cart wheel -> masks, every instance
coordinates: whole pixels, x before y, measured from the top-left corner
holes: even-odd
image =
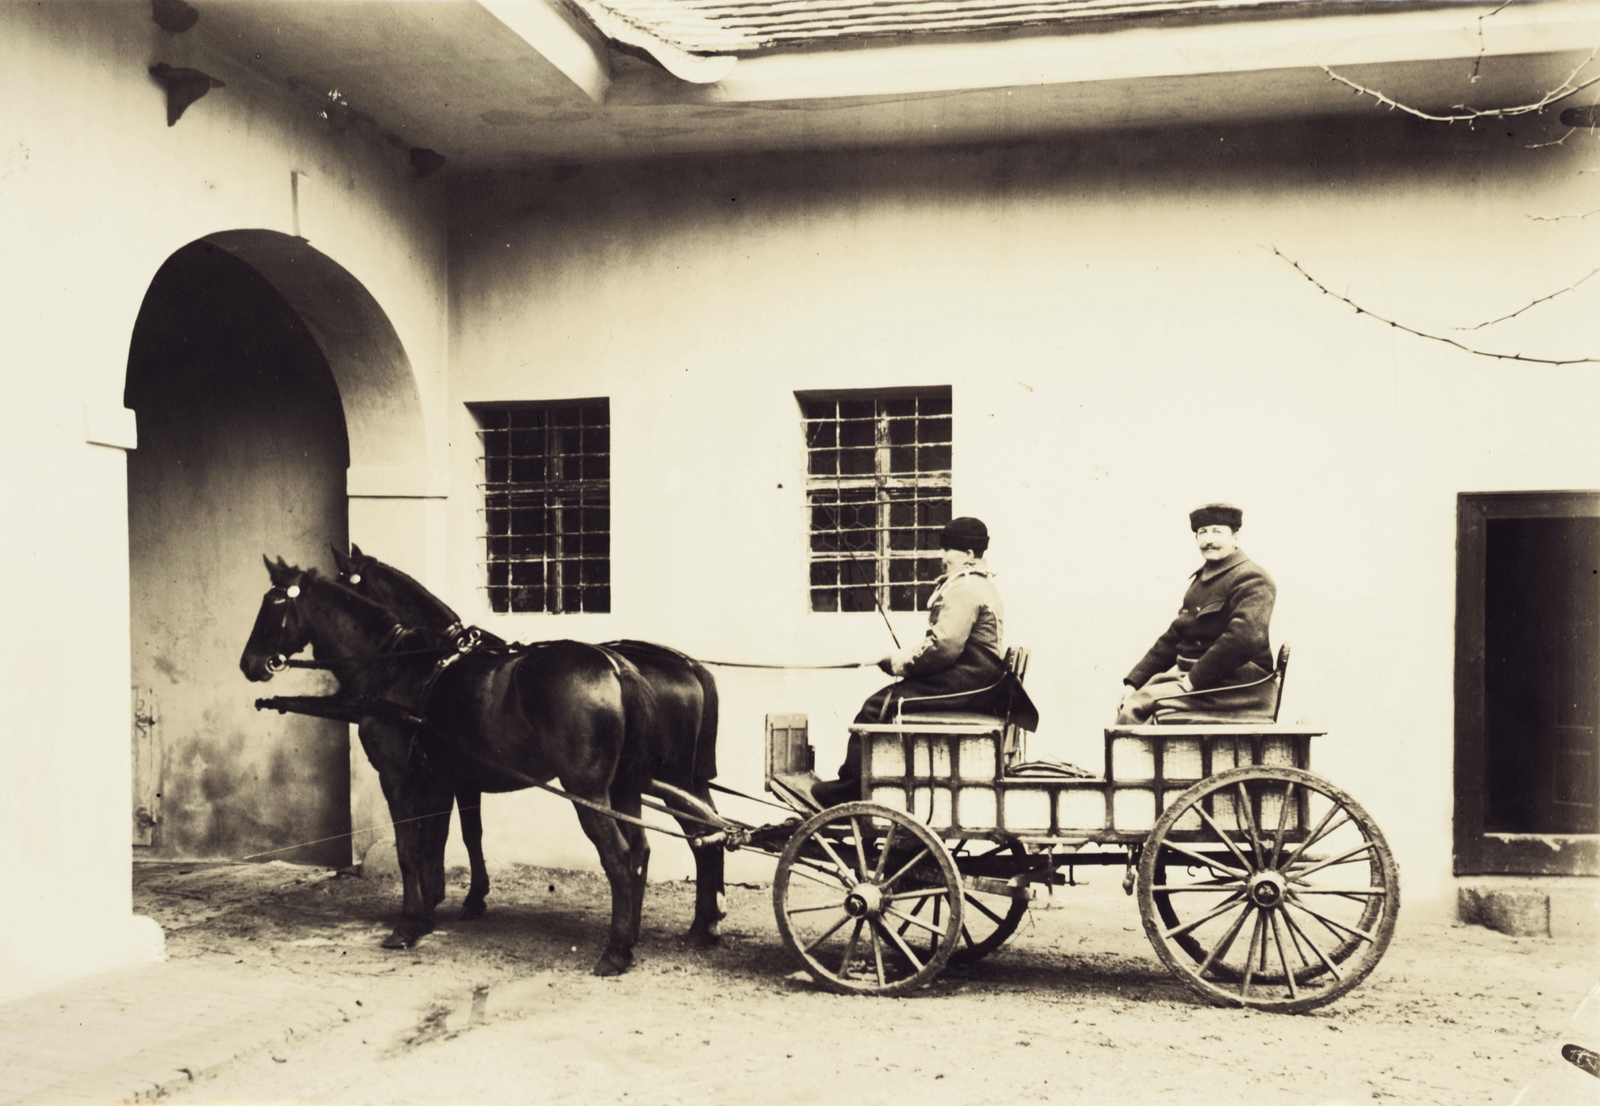
[[[1138,870],[1139,905],[1144,926],[1160,959],[1193,990],[1213,1003],[1301,1013],[1332,1001],[1364,980],[1388,947],[1399,906],[1398,869],[1381,832],[1351,796],[1311,773],[1287,767],[1256,766],[1233,769],[1201,782],[1170,803],[1143,847]]]
[[[997,950],[1014,934],[1031,904],[1026,897],[991,890],[993,883],[976,882],[982,880],[1002,882],[1026,869],[1028,852],[1020,841],[1011,840],[997,844],[981,839],[962,839],[951,849],[952,855],[963,877],[963,923],[958,944],[949,959],[952,964],[973,963]]]
[[[777,925],[786,943],[821,985],[841,993],[901,994],[924,986],[940,972],[958,944],[963,914],[960,876],[945,844],[911,815],[867,802],[852,802],[825,810],[798,827],[779,858],[773,889]]]

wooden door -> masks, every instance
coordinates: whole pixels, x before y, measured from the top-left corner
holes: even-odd
[[[1456,709],[1456,873],[1600,874],[1600,492],[1462,494],[1459,505]]]

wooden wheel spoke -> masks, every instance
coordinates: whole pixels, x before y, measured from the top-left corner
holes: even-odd
[[[845,882],[844,877],[835,870],[819,867],[808,861],[797,859],[791,867],[791,874],[800,875],[809,880],[834,890],[839,890],[842,884],[846,891],[853,885]]]
[[[851,968],[865,919],[856,918],[855,926],[849,938],[845,948],[839,974],[840,978],[849,978]]]
[[[1349,863],[1357,854],[1366,853],[1370,856],[1373,845],[1371,841],[1364,841],[1360,844],[1335,857],[1327,859],[1306,868],[1286,869],[1287,874],[1293,879],[1300,880],[1316,872],[1337,864]]]
[[[891,877],[882,881],[879,885],[882,890],[887,891],[893,887],[895,883],[902,878],[925,859],[931,856],[931,850],[924,845],[917,854]]]
[[[1237,895],[1203,915],[1181,925],[1163,931],[1163,936],[1169,939],[1187,934],[1193,930],[1239,905],[1244,901],[1242,897]]]
[[[1255,970],[1258,949],[1264,949],[1263,931],[1264,921],[1264,916],[1258,909],[1252,932],[1242,982],[1241,994],[1248,996]]]
[[[1365,898],[1379,898],[1388,896],[1387,888],[1364,888],[1360,889],[1350,888],[1341,889],[1335,888],[1320,888],[1308,886],[1299,886],[1297,881],[1290,881],[1297,884],[1289,889],[1295,896],[1312,894],[1319,895],[1327,895],[1345,898],[1354,901],[1361,901]]]
[[[854,870],[865,876],[871,870],[866,858],[860,822],[857,817],[851,816],[850,821],[854,846],[859,866]]]
[[[1284,945],[1278,911],[1274,911],[1271,915],[1271,933],[1286,980],[1290,998],[1295,999],[1299,997],[1295,976],[1295,970],[1288,965],[1287,955]]]
[[[1220,826],[1204,809],[1203,804],[1197,803],[1192,807],[1199,816],[1227,847],[1239,861],[1243,868],[1241,875],[1254,870],[1249,860]]]
[[[1283,863],[1282,868],[1288,868],[1297,862],[1304,851],[1329,834],[1354,821],[1342,804],[1335,803],[1320,821],[1317,826]],[[1327,825],[1335,815],[1343,813],[1343,819],[1331,826]]]
[[[1240,870],[1224,864],[1214,858],[1170,841],[1162,843],[1164,848],[1190,858],[1198,862],[1213,871],[1218,872],[1242,881],[1248,878],[1249,874],[1248,870]]]
[[[1227,882],[1215,881],[1187,884],[1161,884],[1152,886],[1150,891],[1166,893],[1236,891],[1242,890],[1245,886],[1243,881],[1233,880]]]
[[[1292,934],[1297,934],[1299,939],[1304,941],[1325,967],[1336,979],[1342,981],[1344,977],[1337,964],[1325,954],[1312,938],[1293,918],[1289,911],[1284,910],[1284,922],[1289,927]]]
[[[839,856],[825,836],[820,832],[815,835],[814,839],[835,866],[839,877],[847,888],[853,888],[859,881],[856,877],[854,872]]]
[[[873,869],[871,878],[876,882],[881,882],[884,870],[895,840],[898,828],[897,823],[890,821],[884,840],[881,845],[876,864]]]
[[[925,900],[931,897],[945,895],[949,890],[944,887],[927,887],[898,892],[884,896],[883,901],[887,903],[907,902],[913,900]]]
[[[1207,954],[1195,971],[1196,975],[1202,977],[1217,959],[1225,958],[1240,930],[1251,913],[1251,906],[1247,903],[1245,908],[1219,941]]]
[[[1370,943],[1375,941],[1374,935],[1326,916],[1297,901],[1295,905],[1305,913],[1316,919],[1332,932],[1342,931],[1363,941]]]
[[[1293,781],[1285,781],[1284,793],[1279,813],[1279,821],[1274,836],[1272,849],[1268,866],[1275,869],[1282,854],[1282,848],[1287,830],[1287,820],[1290,807],[1290,796],[1295,785]]]
[[[896,936],[904,933],[906,928],[913,925],[918,927],[938,936],[942,936],[943,930],[935,924],[930,924],[912,914],[907,914],[891,907],[883,911],[884,916],[891,916],[900,920],[904,923]]]
[[[998,925],[1003,923],[1005,919],[999,914],[989,909],[987,905],[970,893],[964,894],[964,900],[967,905],[975,908],[993,922]]]
[[[1236,781],[1237,800],[1235,807],[1235,819],[1237,824],[1239,820],[1239,810],[1243,810],[1245,823],[1243,827],[1250,841],[1258,870],[1264,867],[1265,856],[1257,826],[1250,795],[1245,786],[1244,780]]]
[[[786,909],[790,915],[813,913],[832,910],[840,910],[844,909],[842,903],[811,906],[787,907]]]
[[[884,986],[887,981],[884,965],[883,950],[879,935],[879,927],[868,920],[867,928],[872,944],[877,982],[880,987]]]
[[[915,953],[899,934],[880,923],[874,926],[874,933],[881,927],[884,935],[890,939],[898,948],[900,952],[913,966],[915,971],[920,972],[923,967],[923,962],[917,957]]]
[[[804,951],[809,954],[852,920],[851,916],[847,914],[804,947]]]

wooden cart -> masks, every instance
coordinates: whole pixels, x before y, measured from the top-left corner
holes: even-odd
[[[860,800],[823,809],[809,795],[811,756],[802,715],[769,715],[767,785],[804,820],[767,829],[748,843],[780,853],[773,890],[777,923],[786,943],[819,984],[840,992],[898,994],[926,985],[950,962],[980,958],[999,948],[1023,920],[1035,887],[1071,885],[1074,867],[1120,864],[1159,958],[1191,989],[1212,1003],[1297,1013],[1331,1002],[1368,976],[1390,942],[1399,905],[1398,869],[1378,826],[1348,794],[1310,771],[1311,741],[1322,732],[1262,721],[1220,722],[1174,713],[1151,724],[1105,730],[1105,775],[1077,777],[1026,764],[1024,738],[1006,719],[966,714],[904,716],[892,724],[856,726],[864,750]],[[1281,692],[1288,648],[1273,676]]]

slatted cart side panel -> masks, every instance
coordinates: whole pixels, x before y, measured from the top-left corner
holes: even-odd
[[[1324,733],[1269,725],[1195,725],[1117,727],[1106,730],[1107,799],[1106,838],[1134,842],[1150,831],[1159,817],[1180,794],[1201,780],[1246,765],[1309,768],[1311,739]],[[1231,791],[1210,796],[1202,808],[1221,824],[1231,825],[1239,820]],[[1201,814],[1191,811],[1173,827],[1176,834],[1201,830]],[[1279,824],[1277,807],[1257,812],[1257,824]],[[1304,813],[1292,810],[1285,828],[1291,832],[1300,828]]]

